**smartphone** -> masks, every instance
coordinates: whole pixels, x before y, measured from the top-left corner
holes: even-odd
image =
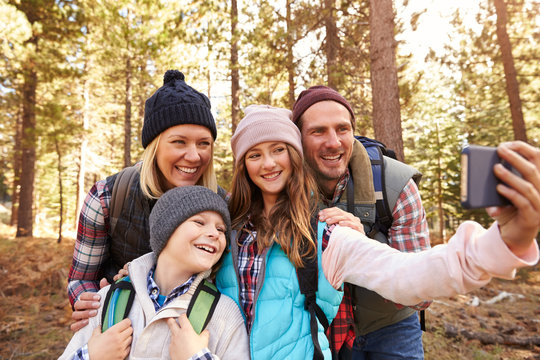
[[[500,158],[497,154],[495,147],[491,147],[475,145],[469,145],[462,150],[461,157],[461,203],[463,207],[467,209],[482,208],[493,206],[504,206],[510,204],[510,201],[496,191],[496,185],[500,183],[493,170],[494,164],[501,163],[513,172],[511,166]]]

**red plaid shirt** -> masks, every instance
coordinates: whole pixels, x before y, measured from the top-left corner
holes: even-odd
[[[393,221],[392,226],[389,230],[389,234],[388,238],[390,246],[404,252],[418,252],[430,248],[428,227],[425,215],[425,211],[422,205],[418,189],[412,178],[402,191],[393,210]],[[351,349],[355,338],[353,306],[350,287],[346,285],[344,288],[344,295],[335,318],[326,332],[333,353],[337,354],[343,345]],[[349,179],[349,174],[347,171],[338,182],[332,200],[327,202],[326,205],[331,206],[336,204],[339,200],[344,191]],[[416,310],[422,310],[428,307],[431,302],[426,301],[411,307]],[[323,249],[327,246],[328,239],[323,237]],[[402,305],[394,304],[399,308],[403,307]]]

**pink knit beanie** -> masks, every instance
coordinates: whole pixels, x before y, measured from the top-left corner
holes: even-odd
[[[291,120],[292,111],[282,108],[278,108],[267,105],[250,105],[244,111],[245,116],[239,123],[231,140],[231,145],[233,153],[235,157],[235,163],[238,164],[249,149],[258,144],[270,141],[277,141],[286,143],[292,146],[303,156],[300,132],[296,126]]]

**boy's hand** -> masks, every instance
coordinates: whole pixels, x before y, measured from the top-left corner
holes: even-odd
[[[97,315],[97,310],[100,306],[100,295],[94,292],[85,292],[80,295],[79,299],[75,302],[74,306],[74,310],[71,317],[74,323],[70,325],[71,330],[75,332],[81,329],[89,323],[88,319]]]
[[[129,275],[128,266],[129,266],[129,262],[125,264],[122,269],[121,268],[115,276],[114,274],[113,280],[116,281],[120,279]]]
[[[334,207],[321,210],[318,215],[320,221],[325,221],[329,225],[337,224],[341,226],[346,226],[365,234],[364,228],[359,218],[337,207]]]
[[[168,318],[167,323],[171,332],[171,341],[169,350],[170,352],[171,359],[188,359],[201,350],[208,347],[209,339],[209,331],[207,330],[202,331],[200,335],[195,332],[185,313],[178,318],[178,324],[174,318]]]
[[[97,327],[94,331],[88,343],[88,349],[90,360],[122,360],[128,357],[130,351],[132,339],[133,330],[130,319],[125,319],[106,330],[104,333],[101,333],[101,327]]]
[[[517,176],[500,164],[496,165],[494,169],[496,176],[507,185],[501,184],[497,185],[497,191],[511,201],[513,206],[490,208],[487,212],[497,220],[502,238],[513,253],[517,256],[522,256],[530,247],[540,229],[540,149],[539,149],[520,141],[499,144],[498,151],[499,156],[513,166],[523,177]]]

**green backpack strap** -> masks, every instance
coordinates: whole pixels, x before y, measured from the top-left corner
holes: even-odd
[[[211,318],[221,295],[219,291],[215,285],[206,279],[201,281],[196,290],[188,306],[187,312],[186,314],[195,331],[199,334],[204,330]]]
[[[102,332],[104,332],[115,324],[123,320],[128,316],[132,306],[135,294],[135,290],[128,276],[117,281],[116,283],[112,284],[107,293],[103,307],[102,318]]]
[[[128,316],[134,300],[135,290],[129,278],[129,276],[119,280],[111,286],[106,296],[103,308],[102,317],[102,333]],[[204,330],[213,315],[221,294],[214,284],[204,279],[198,286],[188,306],[187,312],[187,316],[195,331],[199,334]]]

